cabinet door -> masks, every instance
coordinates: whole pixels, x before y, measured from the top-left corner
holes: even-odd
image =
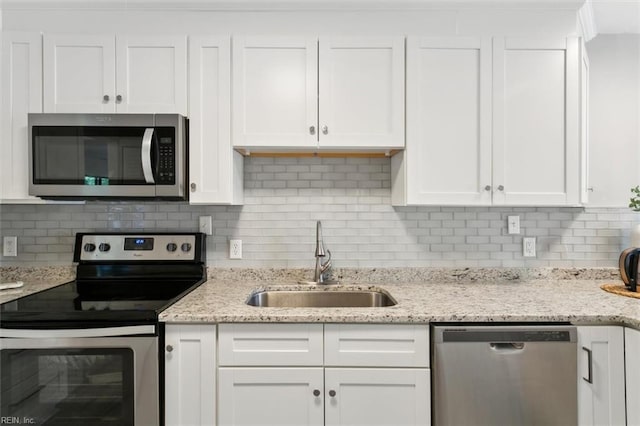
[[[242,202],[242,187],[243,157],[232,149],[230,137],[230,40],[226,37],[190,37],[189,44],[190,95],[189,99],[190,121],[189,171],[190,177],[190,204],[237,204]]]
[[[319,104],[320,148],[336,148],[341,149],[371,147],[384,148],[404,148],[404,37],[377,38],[373,37],[320,38],[319,47]]]
[[[364,369],[326,368],[325,373],[325,422],[326,426],[343,425],[355,426],[394,425],[430,425],[430,378],[428,369]]]
[[[221,367],[219,371],[219,414],[218,418],[220,426],[258,426],[262,425],[283,426],[324,425],[323,382],[323,368],[227,368]]]
[[[232,113],[233,145],[239,147],[317,148],[317,109],[317,40],[313,38],[299,38],[239,37],[233,39],[233,104]]]
[[[117,112],[158,113],[178,113],[187,116],[187,45],[185,36],[157,36],[117,36],[117,97]]]
[[[2,104],[0,171],[0,199],[4,202],[28,202],[39,201],[39,198],[28,196],[29,171],[28,146],[29,146],[27,121],[28,113],[35,113],[42,112],[42,43],[40,33],[2,32],[2,96],[0,96]]]
[[[625,361],[626,383],[626,397],[627,419],[627,425],[632,426],[640,426],[640,368],[637,361],[640,360],[640,331],[633,329],[625,328]]]
[[[491,205],[491,42],[487,38],[438,37],[434,38],[408,38],[407,43],[407,144],[404,159],[407,163],[406,194],[408,204],[464,205]]]
[[[196,325],[168,324],[165,333],[166,339],[164,356],[165,360],[165,408],[166,426],[172,426],[216,425],[216,418],[215,412],[216,404],[215,390],[216,386],[216,325]]]
[[[578,328],[578,395],[579,425],[625,425],[625,394],[623,327],[613,326],[584,326]]]
[[[580,83],[578,76],[580,64],[577,38],[558,39],[496,38],[493,45],[493,172],[493,204],[524,205],[577,205],[579,198],[579,93]]]
[[[115,77],[115,40],[113,36],[107,35],[52,35],[44,34],[43,66],[44,80],[44,112],[73,113],[98,113],[115,112],[116,108]]]

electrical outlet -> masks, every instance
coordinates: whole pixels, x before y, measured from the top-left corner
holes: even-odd
[[[207,235],[212,235],[212,217],[210,216],[200,216],[199,219],[199,231],[206,234]]]
[[[232,259],[242,259],[242,240],[236,239],[229,241],[229,258]]]
[[[5,236],[3,239],[3,256],[8,257],[13,256],[17,256],[17,236]]]
[[[519,216],[508,216],[508,234],[520,234],[520,220]]]
[[[524,238],[523,239],[523,256],[526,257],[536,257],[536,238],[534,237],[526,237]]]

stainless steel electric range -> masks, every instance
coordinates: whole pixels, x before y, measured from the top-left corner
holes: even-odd
[[[0,305],[0,417],[37,425],[119,425],[161,425],[163,420],[162,403],[163,365],[160,350],[163,346],[163,329],[158,320],[159,313],[206,280],[205,235],[200,233],[82,233],[76,235],[74,262],[78,262],[76,280]]]

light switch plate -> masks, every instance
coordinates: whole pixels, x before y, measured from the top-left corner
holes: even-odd
[[[508,234],[520,234],[520,220],[519,216],[508,216]]]
[[[200,216],[199,219],[199,231],[207,235],[212,235],[212,217],[210,216]]]

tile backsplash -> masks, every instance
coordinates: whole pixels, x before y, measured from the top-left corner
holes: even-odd
[[[33,266],[71,263],[75,232],[156,230],[169,231],[196,231],[201,215],[212,215],[214,231],[207,244],[209,266],[238,267],[310,268],[314,265],[315,221],[322,220],[325,245],[332,253],[335,267],[615,267],[621,250],[628,246],[630,229],[640,221],[640,215],[625,208],[392,207],[390,203],[390,160],[386,158],[323,158],[249,157],[245,159],[245,202],[243,206],[193,206],[186,203],[164,202],[90,202],[83,204],[0,205],[0,235],[18,235],[18,257],[2,257],[1,265]],[[525,235],[537,238],[537,258],[522,257],[522,239]],[[228,239],[241,239],[243,243],[243,260],[229,260],[228,255]],[[507,219],[509,215],[520,215],[521,235],[507,235]]]

